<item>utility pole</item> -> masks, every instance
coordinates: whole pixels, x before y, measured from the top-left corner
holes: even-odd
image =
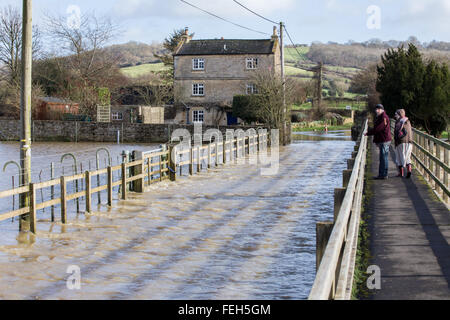
[[[287,144],[287,112],[286,108],[285,89],[285,77],[284,56],[284,48],[283,33],[284,23],[280,21],[280,39],[281,71],[281,75],[283,90],[283,113],[282,134],[282,144],[285,145]]]
[[[30,183],[31,163],[31,80],[32,58],[32,0],[23,0],[22,29],[21,76],[21,107],[20,111],[21,125],[20,158],[21,171],[20,176],[20,181],[21,185],[27,185]],[[19,230],[24,231],[28,230],[30,226],[30,214],[20,215],[19,224]],[[21,194],[20,203],[21,207],[25,207],[29,205],[29,195],[26,193]]]

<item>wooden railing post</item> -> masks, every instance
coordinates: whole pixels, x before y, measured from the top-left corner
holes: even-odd
[[[61,176],[60,180],[61,198],[61,221],[64,225],[66,223],[67,215],[67,199],[66,201],[67,192],[66,188],[67,186],[66,182],[66,178],[65,176]]]
[[[351,175],[353,170],[351,169],[347,169],[349,170],[343,170],[343,187],[346,188],[347,188]]]
[[[223,148],[223,163],[225,166],[227,158],[226,155],[226,140],[224,140],[222,146],[223,146],[222,150]]]
[[[107,170],[107,182],[108,202],[108,206],[112,206],[112,201],[113,189],[112,185],[113,181],[112,167],[108,165]]]
[[[123,162],[121,166],[122,180],[122,193],[121,198],[122,200],[126,200],[127,194],[127,172],[126,172],[127,167],[125,162]]]
[[[86,196],[85,194],[86,200],[85,199],[86,208],[86,212],[91,212],[91,173],[88,171],[86,171],[85,174],[85,188]]]
[[[36,188],[34,183],[30,183],[29,185],[30,193],[30,230],[32,233],[36,233]]]
[[[209,143],[207,149],[208,155],[207,160],[208,164],[207,162],[207,168],[210,169],[211,167],[211,143]]]
[[[449,158],[450,150],[448,149],[444,149],[444,163],[448,164],[450,163]],[[448,176],[448,172],[444,170],[444,174],[443,181],[444,184],[448,189],[449,185]],[[449,199],[448,195],[445,192],[444,195],[444,199],[443,197],[444,203],[448,203]]]
[[[189,153],[190,160],[189,167],[189,174],[192,175],[193,175],[194,158],[194,150],[193,146],[190,146]]]
[[[334,191],[334,221],[337,221],[337,218],[343,202],[347,188],[335,188]]]
[[[169,145],[168,154],[168,163],[169,177],[170,181],[176,181],[176,158],[177,156],[176,151],[176,147],[173,145]]]
[[[319,268],[322,258],[333,228],[333,222],[329,221],[325,221],[327,222],[317,222],[316,225],[316,273]]]
[[[202,150],[199,145],[197,148],[197,173],[201,172],[201,163],[202,163],[200,158],[201,154],[201,150]]]

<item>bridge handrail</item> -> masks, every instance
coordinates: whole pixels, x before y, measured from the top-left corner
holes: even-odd
[[[359,218],[364,176],[364,169],[366,160],[367,148],[367,137],[365,134],[368,128],[368,119],[364,123],[360,138],[360,144],[346,192],[343,201],[326,247],[311,290],[308,299],[313,300],[325,300],[336,297],[340,298],[344,298],[344,293],[346,286],[345,282],[353,280],[354,256],[355,252],[354,247],[359,228]],[[348,277],[350,271],[351,277]],[[338,293],[336,289],[340,289]]]

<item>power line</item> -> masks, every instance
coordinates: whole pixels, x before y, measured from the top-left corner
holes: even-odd
[[[264,17],[264,16],[261,15],[248,8],[239,2],[235,0],[232,0],[236,3],[245,9],[256,15],[265,20],[276,25],[280,24],[279,23]]]
[[[303,58],[297,49],[297,48],[294,43],[288,31],[285,26],[286,25],[283,25],[284,29],[285,29],[286,33],[287,34],[289,39],[293,46],[299,56],[300,59],[304,59]]]
[[[180,1],[189,5],[195,8],[212,16],[224,21],[232,24],[239,27],[255,32],[266,35],[270,35],[267,33],[263,32],[252,29],[241,25],[228,20],[210,12],[200,8],[184,0],[180,0]]]

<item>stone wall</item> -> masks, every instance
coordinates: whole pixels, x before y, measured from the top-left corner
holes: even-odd
[[[162,142],[167,142],[171,134],[175,129],[182,128],[188,129],[192,136],[194,129],[194,125],[162,124],[122,123],[104,123],[90,122],[58,121],[36,120],[32,122],[32,137],[33,141],[54,141],[117,142],[117,132],[120,131],[120,141],[128,143],[139,142],[143,143]],[[16,141],[20,140],[20,120],[0,120],[0,141]],[[239,129],[257,128],[250,126],[218,126],[223,135],[227,129]],[[203,132],[211,128],[218,128],[211,126],[202,126]]]

